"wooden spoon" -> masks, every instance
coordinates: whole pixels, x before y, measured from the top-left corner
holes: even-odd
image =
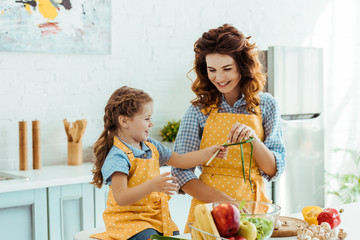
[[[67,121],[67,119],[64,119],[63,121],[66,134],[69,142],[70,142],[69,127],[70,122],[69,124]]]
[[[77,127],[76,142],[80,142],[81,136],[82,136],[82,132],[83,124],[81,120],[77,120],[75,123]]]
[[[82,119],[81,122],[82,122],[82,126],[81,131],[80,140],[81,140],[86,128],[87,124],[87,120],[86,119]]]
[[[72,123],[72,128],[71,126],[69,130],[70,138],[69,142],[76,142],[76,128],[75,123]]]

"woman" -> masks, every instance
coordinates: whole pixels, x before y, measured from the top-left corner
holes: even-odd
[[[250,166],[250,143],[243,144],[244,154],[245,181],[243,180],[240,146],[230,146],[227,160],[215,158],[208,166],[202,164],[202,173],[198,179],[194,173],[195,168],[185,170],[176,168],[172,168],[172,175],[176,177],[181,193],[185,192],[193,197],[188,222],[194,222],[193,208],[198,204],[206,202],[238,200],[251,200],[271,202],[267,196],[263,178],[269,181],[273,181],[283,172],[285,165],[285,150],[282,138],[282,129],[278,105],[274,98],[268,93],[262,93],[266,78],[261,71],[261,65],[258,59],[257,47],[249,42],[250,37],[246,37],[233,26],[226,24],[216,29],[212,29],[204,33],[201,38],[196,41],[194,46],[195,56],[194,70],[198,76],[191,87],[196,96],[183,117],[175,143],[175,152],[182,153],[204,148],[212,144],[220,144],[226,142],[240,142],[253,136],[253,160]],[[189,232],[187,224],[184,232]],[[250,184],[251,177],[252,187]]]

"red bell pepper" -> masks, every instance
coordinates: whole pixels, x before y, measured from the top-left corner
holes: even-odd
[[[342,208],[339,212],[335,209],[331,208],[326,208],[317,216],[317,219],[319,226],[322,222],[326,222],[330,224],[331,229],[333,229],[337,227],[341,222],[340,215],[343,211],[343,209]]]

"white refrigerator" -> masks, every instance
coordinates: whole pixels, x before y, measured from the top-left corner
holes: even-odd
[[[324,206],[324,118],[323,83],[323,51],[319,48],[291,47],[280,46],[269,47],[267,51],[261,51],[260,58],[262,63],[267,70],[268,78],[266,90],[272,94],[278,102],[280,107],[283,130],[283,134],[286,151],[286,167],[284,172],[278,180],[271,185],[272,189],[271,195],[274,202],[282,207],[281,215],[286,215],[301,211],[303,207],[310,205]]]

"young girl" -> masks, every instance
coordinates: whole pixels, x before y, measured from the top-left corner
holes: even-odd
[[[169,176],[169,172],[160,175],[159,166],[168,165],[184,169],[194,167],[208,160],[216,151],[220,149],[217,157],[225,158],[227,154],[227,149],[218,144],[199,151],[182,154],[178,154],[149,137],[149,132],[153,124],[151,120],[153,109],[153,99],[146,93],[137,89],[126,87],[121,87],[112,94],[105,108],[104,123],[104,130],[95,144],[94,151],[96,158],[93,173],[93,184],[100,188],[104,181],[109,187],[109,192],[106,209],[103,214],[106,232],[92,235],[93,238],[104,239],[147,239],[154,234],[161,234],[167,236],[171,236],[178,233],[177,227],[171,219],[168,204],[170,197],[177,188],[176,184],[171,182],[176,178]]]

